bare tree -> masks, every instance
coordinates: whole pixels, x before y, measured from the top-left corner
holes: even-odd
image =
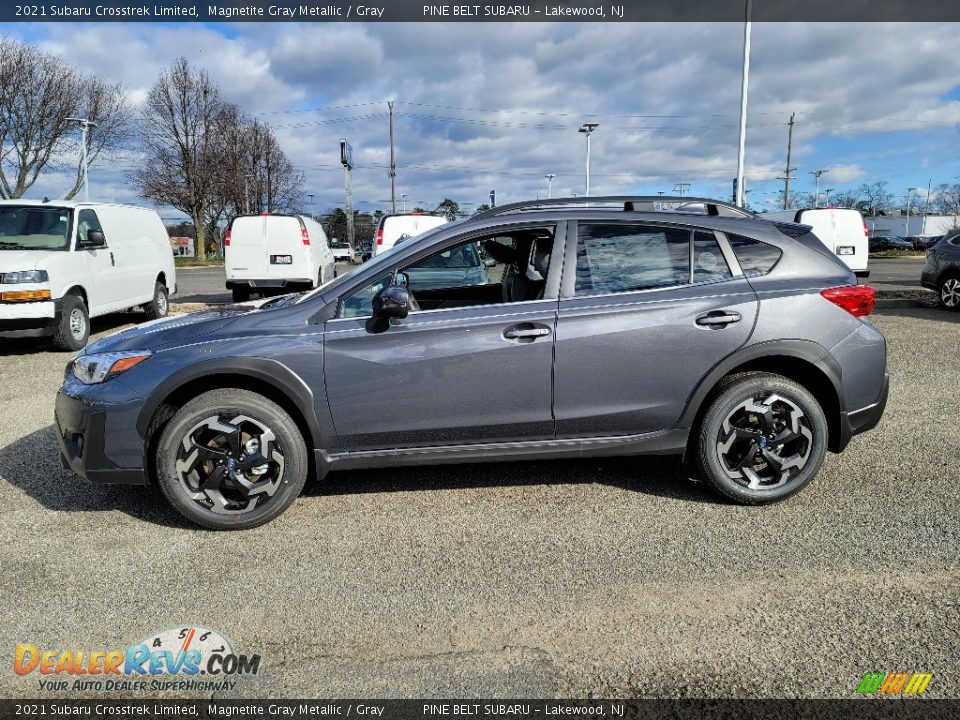
[[[861,200],[858,204],[863,213],[875,216],[883,211],[889,209],[894,199],[894,195],[886,189],[888,185],[887,181],[881,181],[871,184],[862,184],[858,190]]]
[[[854,208],[861,199],[859,194],[853,191],[835,191],[829,195],[831,204],[837,207]]]
[[[941,183],[935,188],[931,198],[931,204],[937,214],[946,215],[960,215],[960,183],[949,184],[947,183]]]
[[[108,83],[80,72],[58,57],[41,51],[35,47],[10,38],[0,38],[0,197],[7,199],[22,197],[44,170],[61,170],[72,166],[76,168],[73,184],[65,196],[68,200],[75,196],[82,184],[81,152],[69,152],[77,147],[78,127],[69,117],[83,117],[98,123],[87,135],[88,166],[94,164],[103,152],[121,145],[128,137],[129,109],[123,85]]]
[[[144,153],[143,168],[134,174],[134,181],[139,187],[141,196],[177,208],[191,217],[197,230],[197,257],[202,260],[206,255],[206,237],[210,210],[216,193],[218,176],[223,170],[217,157],[219,123],[223,117],[224,105],[218,88],[205,71],[192,68],[186,58],[180,57],[168,71],[162,73],[151,89],[141,118]]]

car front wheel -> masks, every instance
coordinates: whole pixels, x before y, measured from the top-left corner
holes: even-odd
[[[693,458],[700,476],[723,495],[741,504],[756,505],[771,503],[791,496],[813,480],[822,464],[826,449],[828,428],[822,408],[809,391],[789,378],[769,373],[751,372],[730,376],[722,381],[715,397],[703,418],[696,440],[696,451]]]
[[[940,305],[949,310],[955,311],[960,310],[960,276],[949,276],[940,282],[938,295]]]
[[[88,310],[82,298],[75,295],[65,295],[62,301],[61,311],[56,324],[53,340],[53,345],[58,349],[68,351],[76,351],[85,347],[89,338],[90,324]]]
[[[239,389],[219,389],[202,394],[182,407],[165,427],[157,446],[156,456],[157,482],[166,499],[189,520],[210,529],[233,530],[252,528],[273,520],[291,505],[304,487],[308,470],[307,449],[296,423],[281,407],[259,394]]]

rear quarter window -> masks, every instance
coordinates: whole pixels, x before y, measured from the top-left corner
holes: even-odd
[[[771,271],[780,259],[782,252],[779,248],[754,239],[728,233],[728,240],[739,262],[744,275],[748,277],[764,275]]]

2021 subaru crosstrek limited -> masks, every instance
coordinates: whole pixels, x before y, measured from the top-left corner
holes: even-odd
[[[802,225],[772,222],[714,200],[609,197],[549,200],[503,206],[411,239],[310,293],[176,317],[127,329],[92,344],[69,364],[55,407],[63,461],[89,481],[158,485],[169,502],[187,518],[211,529],[250,528],[275,518],[293,502],[307,481],[337,469],[612,455],[677,454],[722,495],[744,504],[762,504],[787,498],[815,478],[827,451],[840,452],[854,435],[877,425],[888,393],[885,338],[863,318],[872,311],[874,295]]]

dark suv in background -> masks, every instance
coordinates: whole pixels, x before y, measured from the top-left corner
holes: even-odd
[[[501,206],[410,239],[312,292],[194,314],[114,334],[89,346],[70,363],[55,406],[62,457],[75,472],[95,482],[157,483],[169,502],[189,519],[212,529],[256,527],[276,517],[294,501],[307,480],[338,469],[619,455],[676,454],[721,494],[741,504],[763,504],[789,497],[815,478],[826,451],[841,452],[853,436],[878,424],[888,393],[885,339],[864,317],[872,311],[874,296],[804,225],[771,222],[720,201],[654,197],[555,199]]]
[[[960,310],[960,230],[955,230],[946,234],[935,244],[926,248],[926,260],[921,276],[921,285],[937,292],[939,304],[944,308],[955,311]]]

